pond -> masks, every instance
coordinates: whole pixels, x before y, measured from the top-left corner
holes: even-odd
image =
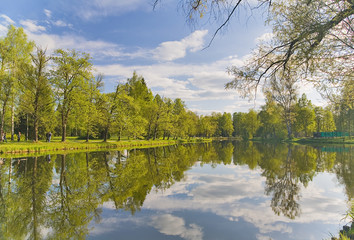
[[[339,230],[350,221],[344,218],[354,193],[353,181],[354,168],[352,147],[333,147],[274,144],[259,144],[251,142],[222,142],[194,144],[125,151],[78,153],[32,157],[0,159],[0,239],[183,239],[189,240],[216,239],[330,239],[332,235],[338,236]]]

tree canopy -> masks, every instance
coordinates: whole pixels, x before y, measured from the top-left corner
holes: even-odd
[[[236,113],[212,113],[208,115],[200,115],[187,109],[185,102],[181,98],[173,99],[153,93],[144,78],[135,72],[123,83],[117,83],[114,92],[103,92],[104,74],[94,77],[92,60],[88,53],[59,49],[49,56],[44,49],[33,50],[34,43],[27,40],[26,34],[21,30],[11,26],[7,37],[0,40],[3,51],[0,56],[1,64],[0,105],[1,127],[3,132],[26,132],[26,139],[37,141],[44,139],[49,131],[65,141],[67,136],[76,136],[89,140],[93,138],[101,138],[105,141],[111,138],[120,141],[122,137],[137,139],[157,139],[205,137],[239,137],[246,140],[258,137],[283,139],[289,137],[311,136],[313,132],[328,132],[337,130],[350,133],[353,128],[352,114],[353,116],[352,86],[348,80],[344,82],[345,87],[335,97],[336,103],[324,108],[312,104],[305,95],[298,97],[297,86],[298,71],[292,69],[285,72],[278,72],[269,79],[269,84],[263,88],[266,95],[266,101],[259,111],[250,108],[249,112]],[[15,53],[10,55],[5,51],[6,47]],[[11,47],[16,46],[16,51]],[[17,34],[17,37],[10,37]]]

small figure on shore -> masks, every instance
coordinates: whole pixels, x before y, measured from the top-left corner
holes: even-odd
[[[48,132],[48,142],[52,141],[51,140],[52,133],[50,132]]]
[[[3,142],[7,142],[6,132],[4,132],[3,135]]]
[[[21,134],[21,132],[18,132],[18,142],[20,142]]]

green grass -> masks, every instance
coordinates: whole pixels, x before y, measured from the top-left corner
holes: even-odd
[[[0,143],[0,154],[12,154],[35,153],[43,153],[59,151],[91,150],[129,148],[158,146],[169,145],[177,144],[179,142],[172,140],[129,140],[117,141],[111,140],[104,142],[101,140],[91,140],[88,142],[75,138],[69,137],[66,142],[61,142],[59,138],[54,138],[52,142],[31,142],[29,141]]]
[[[198,138],[182,139],[178,140],[183,143],[194,143],[207,142],[211,142],[214,140],[211,138],[202,138],[196,137]]]
[[[61,137],[54,137],[51,142],[42,142],[22,141],[18,142],[16,141],[0,142],[0,157],[6,157],[14,155],[18,156],[21,155],[29,156],[27,155],[36,156],[45,154],[64,153],[70,151],[70,152],[87,151],[93,151],[111,149],[111,150],[116,149],[145,148],[160,146],[174,145],[180,143],[180,142],[185,143],[210,142],[212,139],[203,139],[199,138],[171,140],[164,140],[160,139],[154,140],[128,140],[128,138],[122,138],[125,139],[120,141],[114,140],[109,140],[105,142],[101,139],[95,140],[91,140],[87,143],[85,140],[74,137],[67,137],[65,142],[61,142]]]

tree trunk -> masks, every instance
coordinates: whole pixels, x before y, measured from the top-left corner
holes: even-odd
[[[35,134],[34,138],[35,142],[38,142],[38,121],[36,115],[34,118],[34,124],[33,122],[34,126],[34,136]],[[28,121],[28,118],[27,119]],[[28,127],[28,124],[27,125]]]
[[[62,112],[62,142],[65,142],[66,141],[67,127],[67,121],[69,113],[69,111],[65,111],[67,112]]]
[[[0,132],[0,136],[1,142],[3,138],[2,138],[4,131],[5,114],[6,112],[6,101],[4,101],[2,112],[1,117],[1,121]]]
[[[26,141],[30,140],[29,139],[29,129],[28,118],[28,114],[26,114]],[[37,140],[35,141],[38,141],[38,127],[37,130]]]
[[[157,136],[157,124],[154,129],[153,138],[153,140],[155,140]]]
[[[87,130],[86,137],[86,142],[89,142],[89,130]]]
[[[11,139],[13,142],[14,138],[14,105],[12,102],[11,119]]]
[[[104,142],[107,142],[108,134],[109,127],[107,127],[109,126],[105,127],[104,136]]]
[[[66,140],[66,123],[63,123],[62,128],[62,142],[65,142]]]

